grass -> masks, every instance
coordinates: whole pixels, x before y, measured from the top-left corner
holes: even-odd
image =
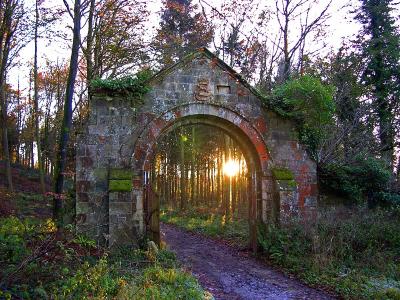
[[[263,250],[263,256],[288,272],[296,275],[308,284],[327,288],[339,294],[346,299],[400,299],[400,211],[396,209],[374,211],[363,208],[346,211],[335,210],[325,211],[314,224],[304,224],[294,221],[284,227],[271,226],[260,231],[259,242]]]
[[[160,213],[160,221],[167,223],[172,224],[184,229],[201,233],[205,235],[222,239],[241,247],[245,247],[248,246],[249,232],[248,220],[240,219],[232,221],[218,214],[208,214],[194,209],[183,212],[174,211],[163,209]]]

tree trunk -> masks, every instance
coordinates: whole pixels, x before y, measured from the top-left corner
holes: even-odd
[[[1,106],[2,114],[1,112],[2,138],[3,150],[6,169],[6,174],[8,186],[9,189],[12,193],[14,190],[11,172],[11,167],[9,149],[8,139],[7,124],[7,104],[5,92],[5,87],[4,80],[5,82],[4,76],[0,81],[0,98]]]
[[[2,13],[0,39],[0,101],[1,115],[2,137],[3,150],[6,169],[6,174],[8,186],[10,191],[14,191],[11,172],[11,165],[8,140],[7,123],[7,102],[5,90],[6,86],[6,73],[9,56],[9,50],[10,52],[12,38],[16,28],[12,29],[13,23],[18,25],[18,21],[14,19],[14,13],[18,3],[14,3],[14,1],[3,1],[6,3],[2,3]]]
[[[66,94],[65,99],[63,119],[61,127],[58,152],[56,160],[55,175],[55,186],[54,190],[55,192],[53,214],[54,219],[58,221],[59,225],[62,225],[61,215],[62,205],[61,194],[63,193],[64,175],[66,160],[67,147],[69,138],[70,131],[72,126],[72,102],[74,91],[74,86],[77,73],[80,42],[80,32],[81,14],[80,10],[81,6],[80,0],[75,0],[74,7],[74,12],[73,41],[71,53],[70,67],[68,77],[66,88]]]
[[[39,126],[39,115],[38,92],[38,68],[37,64],[38,48],[38,29],[39,17],[38,4],[38,0],[35,0],[35,25],[34,48],[34,112],[35,132],[37,147],[37,155],[39,171],[40,183],[41,190],[42,194],[46,193],[43,165],[40,133]]]

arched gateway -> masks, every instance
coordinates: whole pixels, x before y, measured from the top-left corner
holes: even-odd
[[[77,224],[79,230],[98,240],[111,246],[117,244],[135,244],[146,233],[155,241],[159,240],[158,221],[158,201],[152,192],[149,182],[151,167],[157,142],[168,132],[182,126],[193,124],[207,124],[221,129],[238,142],[245,157],[249,172],[248,194],[250,213],[250,228],[252,247],[256,248],[257,226],[269,222],[283,222],[296,217],[307,219],[314,215],[317,201],[317,185],[316,166],[299,143],[294,125],[288,120],[265,108],[257,92],[232,69],[206,49],[201,49],[159,73],[150,80],[151,90],[144,98],[144,103],[138,108],[133,108],[129,100],[120,95],[110,95],[99,90],[93,95],[88,122],[83,133],[78,136],[77,148],[76,179],[77,200],[76,204]]]

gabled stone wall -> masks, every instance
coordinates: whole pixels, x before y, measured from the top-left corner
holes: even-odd
[[[261,101],[254,90],[221,61],[204,49],[154,77],[151,82],[151,91],[145,96],[144,103],[139,107],[134,107],[130,101],[121,96],[112,96],[99,92],[94,95],[90,108],[90,117],[84,133],[78,137],[76,171],[77,169],[77,212],[78,228],[99,240],[110,245],[117,243],[136,243],[148,228],[151,206],[151,196],[146,189],[146,173],[150,167],[155,144],[163,133],[176,127],[183,126],[189,122],[206,123],[224,129],[241,143],[252,167],[253,193],[249,196],[254,212],[254,229],[258,223],[297,217],[311,217],[314,213],[318,196],[316,169],[316,165],[308,156],[303,147],[299,144],[296,130],[291,122],[264,108]],[[285,168],[293,174],[294,179],[288,182],[279,178],[275,179],[271,170],[274,168]],[[118,172],[125,175],[120,178],[115,177]]]

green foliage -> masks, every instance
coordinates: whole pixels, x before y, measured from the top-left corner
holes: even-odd
[[[79,245],[80,245],[85,248],[92,248],[96,247],[96,241],[92,239],[91,239],[86,236],[82,234],[77,234],[75,238],[74,237],[73,242]]]
[[[260,228],[258,239],[260,245],[268,259],[288,271],[296,274],[308,283],[314,285],[324,285],[339,293],[346,298],[391,299],[391,295],[397,295],[400,284],[400,231],[397,229],[400,225],[399,211],[395,209],[389,210],[371,210],[362,209],[353,211],[333,210],[324,212],[315,224],[306,225],[295,222],[281,227],[272,226]],[[386,295],[380,298],[376,295]]]
[[[393,151],[396,139],[395,118],[397,112],[400,90],[399,82],[400,80],[400,54],[399,50],[400,44],[400,35],[396,23],[395,15],[399,14],[395,10],[396,1],[392,0],[361,0],[361,5],[355,18],[363,25],[360,35],[359,43],[364,60],[365,68],[362,74],[362,82],[371,89],[371,94],[369,98],[372,102],[372,106],[374,113],[370,115],[375,119],[378,125],[381,156],[389,162],[393,161]]]
[[[310,153],[314,159],[318,160],[318,149],[327,135],[325,127],[333,122],[333,116],[335,109],[333,98],[334,90],[332,86],[328,86],[323,84],[320,79],[307,75],[305,75],[288,81],[275,89],[269,103],[269,106],[283,116],[290,117],[296,121],[299,131],[299,138],[302,143],[306,145]]]
[[[49,220],[39,221],[35,219],[28,219],[22,220],[14,217],[0,218],[0,260],[1,264],[0,277],[0,299],[50,299],[84,299],[147,299],[192,299],[202,299],[204,294],[197,282],[191,275],[179,269],[174,253],[162,249],[152,258],[146,251],[129,247],[122,247],[109,254],[106,249],[96,248],[96,242],[82,235],[73,235],[71,231],[56,232],[56,227],[53,221]]]
[[[29,225],[24,223],[17,218],[13,217],[2,219],[0,221],[0,256],[5,263],[14,265],[16,263],[29,253],[29,251],[26,247],[26,240],[24,237],[29,229]]]
[[[352,165],[336,164],[329,164],[321,167],[319,172],[321,185],[323,189],[336,193],[347,198],[353,203],[361,203],[367,196],[371,204],[400,204],[400,195],[389,192],[389,186],[392,174],[383,161],[371,157],[365,158],[358,156]]]
[[[110,273],[106,258],[102,257],[93,267],[87,261],[83,265],[72,277],[68,277],[61,285],[61,288],[54,291],[54,295],[58,295],[57,299],[63,299],[67,298],[72,299],[103,299],[107,296],[116,294],[118,286],[118,278],[114,278]]]
[[[91,82],[91,87],[94,89],[104,90],[107,92],[116,93],[120,93],[136,101],[140,101],[143,97],[150,89],[148,82],[152,74],[150,70],[145,70],[140,72],[133,76],[127,76],[115,79],[103,79],[99,78],[95,79]]]
[[[136,285],[127,285],[124,291],[121,292],[126,299],[163,299],[167,300],[180,299],[204,299],[204,292],[196,279],[189,274],[176,269],[166,269],[156,265],[145,270],[143,275],[136,281]]]
[[[286,262],[291,262],[291,271],[300,271],[296,262],[296,258],[300,256],[304,253],[310,252],[311,248],[311,242],[299,226],[294,226],[290,228],[281,228],[271,225],[266,228],[264,226],[260,226],[258,232],[258,241],[263,250],[267,253],[272,261],[281,265]]]

